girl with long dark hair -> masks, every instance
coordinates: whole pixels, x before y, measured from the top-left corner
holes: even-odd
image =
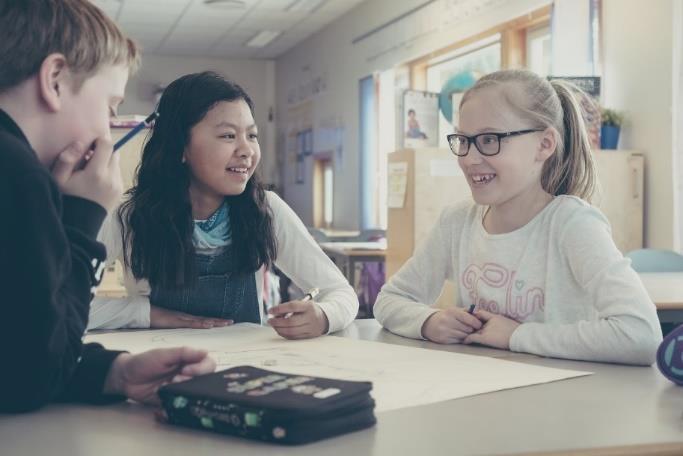
[[[276,194],[264,190],[255,171],[261,157],[251,98],[241,87],[211,71],[182,76],[169,85],[162,95],[158,108],[160,115],[144,148],[135,186],[128,191],[126,200],[103,228],[100,238],[107,246],[110,258],[117,257],[123,263],[128,299],[95,299],[91,312],[91,328],[152,327],[213,327],[238,322],[264,322],[263,302],[263,270],[274,264],[303,289],[320,288],[316,301],[292,301],[272,308],[269,323],[285,338],[313,337],[344,328],[354,319],[358,309],[358,300],[352,288],[311,237],[298,217]]]

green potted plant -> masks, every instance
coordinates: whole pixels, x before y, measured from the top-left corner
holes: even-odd
[[[601,149],[616,149],[618,144],[620,129],[624,121],[624,115],[622,112],[608,108],[602,108],[601,113]]]

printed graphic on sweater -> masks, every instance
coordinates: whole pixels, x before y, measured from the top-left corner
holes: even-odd
[[[493,263],[487,263],[482,266],[471,264],[466,268],[461,278],[461,283],[471,301],[465,304],[466,308],[471,304],[475,304],[480,309],[511,318],[517,321],[524,321],[535,312],[544,310],[544,290],[538,287],[528,285],[524,279],[517,277],[517,271],[510,271],[503,266]]]

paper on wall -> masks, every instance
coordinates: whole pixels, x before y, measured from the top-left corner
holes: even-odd
[[[453,176],[464,175],[456,159],[448,160],[430,160],[430,175],[436,177],[449,177]]]
[[[407,183],[408,162],[394,162],[388,164],[388,208],[401,208],[404,206]]]

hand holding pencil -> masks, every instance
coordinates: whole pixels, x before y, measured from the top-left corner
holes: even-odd
[[[111,142],[106,138],[98,138],[92,146],[88,147],[81,143],[73,143],[58,154],[51,166],[51,172],[62,194],[83,198],[98,204],[108,211],[114,208],[120,201],[123,187],[118,156],[114,154]]]
[[[275,330],[281,336],[288,339],[302,339],[316,337],[321,335],[327,333],[329,325],[327,317],[320,306],[313,301],[319,291],[316,287],[307,293],[301,300],[296,300],[281,304],[270,309],[269,313],[272,317],[267,321]]]
[[[452,307],[435,312],[426,319],[422,326],[422,336],[426,339],[437,343],[446,344],[461,343],[471,334],[482,329],[483,324],[477,316],[473,314],[474,306],[467,310],[455,307]]]
[[[99,138],[89,145],[77,142],[69,145],[56,156],[54,162],[50,164],[51,172],[61,191],[66,195],[77,196],[95,202],[107,210],[111,210],[119,204],[123,188],[118,154],[114,153],[121,147],[143,129],[148,126],[160,115],[155,111],[131,130],[113,146],[108,138]]]

